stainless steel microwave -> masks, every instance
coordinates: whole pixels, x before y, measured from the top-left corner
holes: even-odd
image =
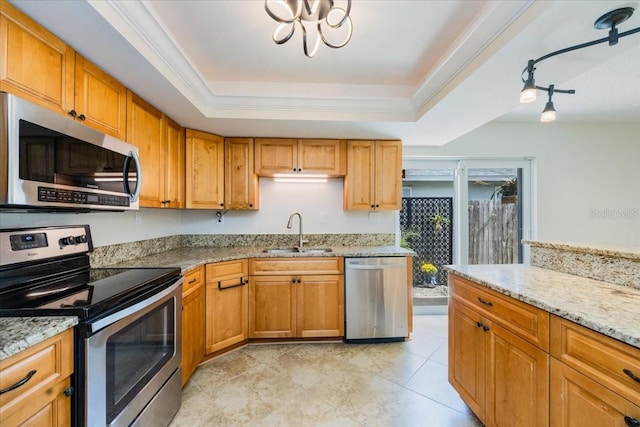
[[[141,182],[141,171],[138,156],[138,148],[111,136],[104,134],[59,114],[10,94],[0,92],[0,210],[6,211],[17,210],[49,211],[136,210],[139,206],[138,198]]]

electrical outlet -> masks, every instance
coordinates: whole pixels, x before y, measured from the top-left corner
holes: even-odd
[[[380,214],[379,212],[369,212],[368,215],[368,219],[370,223],[378,223]]]

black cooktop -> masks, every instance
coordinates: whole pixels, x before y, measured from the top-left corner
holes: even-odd
[[[124,269],[104,268],[95,268],[50,276],[36,276],[27,274],[18,279],[14,276],[3,281],[4,288],[0,293],[0,316],[51,315],[72,315],[84,319],[99,317],[116,309],[131,305],[139,300],[147,297],[150,292],[156,293],[174,283],[180,275],[180,268],[128,268]],[[14,286],[6,286],[10,280]],[[15,283],[20,279],[22,283]]]

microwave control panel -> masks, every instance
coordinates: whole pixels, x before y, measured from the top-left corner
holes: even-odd
[[[75,190],[67,190],[63,189],[38,186],[38,201],[47,202],[63,203],[87,205],[117,206],[128,207],[130,204],[129,197],[116,195],[100,194]]]

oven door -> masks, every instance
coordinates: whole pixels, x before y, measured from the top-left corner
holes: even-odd
[[[181,278],[175,284],[153,296],[106,318],[88,325],[89,330],[99,330],[84,340],[85,373],[84,402],[78,402],[83,406],[84,420],[78,423],[87,426],[128,426],[135,422],[144,425],[152,425],[151,420],[164,418],[164,422],[168,423],[179,409],[181,397],[180,377],[181,351]]]

